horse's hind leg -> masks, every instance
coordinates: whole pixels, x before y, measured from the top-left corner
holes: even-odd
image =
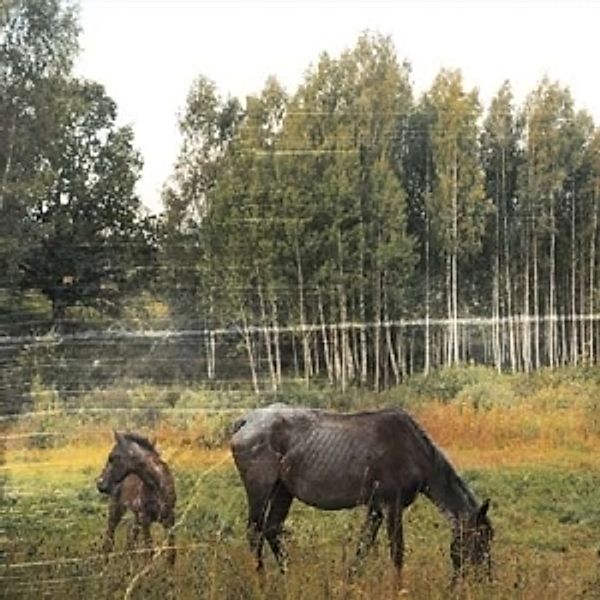
[[[265,515],[268,503],[268,496],[261,496],[257,498],[248,498],[249,505],[247,527],[247,537],[252,553],[255,555],[257,563],[257,571],[262,571],[264,567],[262,556],[264,541],[264,527]]]
[[[372,504],[368,508],[367,518],[361,530],[356,556],[357,561],[358,560],[362,559],[368,552],[374,543],[381,524],[383,519],[383,514],[379,505]]]
[[[275,557],[282,573],[286,572],[286,562],[287,556],[281,540],[282,528],[283,523],[287,516],[293,500],[293,496],[287,491],[283,485],[279,484],[274,491],[272,496],[268,513],[266,519],[264,530],[264,534]]]

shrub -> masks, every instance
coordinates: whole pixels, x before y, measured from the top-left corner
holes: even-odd
[[[495,382],[489,381],[480,381],[476,383],[464,386],[456,396],[455,401],[462,404],[470,405],[476,410],[488,410],[494,407],[498,407],[507,408],[512,406],[517,402],[517,397],[509,383],[505,381],[500,380]]]
[[[435,399],[444,402],[448,402],[456,398],[464,388],[480,383],[493,384],[503,377],[492,368],[479,366],[457,366],[433,371],[427,375],[419,374],[412,376],[407,382],[405,387],[409,401],[416,402]]]

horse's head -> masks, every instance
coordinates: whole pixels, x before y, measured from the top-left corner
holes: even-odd
[[[467,566],[485,567],[487,576],[491,579],[491,542],[495,533],[487,514],[490,502],[489,498],[470,515],[460,521],[455,528],[451,545],[451,556],[456,575],[463,574]]]
[[[136,441],[131,439],[127,436],[115,431],[114,434],[116,442],[111,451],[101,474],[96,483],[98,491],[102,493],[111,494],[127,475],[138,470],[143,462],[144,458],[144,451]]]

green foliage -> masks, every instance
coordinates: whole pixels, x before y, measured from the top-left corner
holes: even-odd
[[[423,374],[416,374],[408,380],[406,384],[407,395],[417,401],[423,401],[435,399],[445,402],[453,401],[467,388],[480,385],[494,385],[502,376],[498,375],[496,371],[487,367],[473,366],[466,367],[454,367],[436,370],[427,375]]]
[[[525,401],[534,402],[541,408],[557,408],[578,405],[582,406],[593,412],[599,406],[596,399],[600,393],[600,376],[598,369],[586,367],[579,368],[543,369],[532,373],[502,374],[493,368],[481,366],[454,367],[432,371],[429,375],[417,374],[408,379],[405,385],[385,393],[391,397],[401,397],[404,404],[420,404],[435,400],[445,403],[454,402],[466,404],[476,408],[487,409],[494,407],[502,407],[507,408]]]
[[[58,0],[46,0],[33,2],[10,0],[0,6],[0,269],[0,286],[14,290],[18,289],[20,259],[29,242],[30,232],[27,216],[29,211],[49,192],[54,174],[48,160],[50,154],[55,154],[55,144],[66,117],[63,105],[64,79],[71,68],[77,47],[77,27],[74,11]]]
[[[434,177],[433,193],[431,197],[431,204],[428,208],[432,219],[432,231],[441,251],[469,256],[479,250],[486,216],[490,208],[484,194],[483,180],[478,147],[478,121],[481,111],[476,90],[468,93],[463,90],[462,76],[459,71],[443,71],[436,78],[426,98],[427,105],[432,114],[431,131],[431,141]]]
[[[239,324],[251,364],[259,342],[248,333],[247,324],[269,326],[323,321],[340,322],[348,319],[377,321],[402,315],[405,307],[404,285],[413,265],[413,242],[406,232],[406,198],[397,161],[402,144],[402,121],[410,110],[411,96],[407,66],[399,64],[390,40],[381,36],[364,34],[353,48],[335,60],[324,54],[290,98],[275,79],[269,79],[260,95],[247,98],[245,106],[220,99],[212,83],[201,77],[192,88],[182,122],[183,144],[173,186],[166,193],[167,216],[164,263],[178,279],[175,288],[184,292],[171,300],[174,306],[190,301],[199,317],[214,326]],[[379,372],[373,363],[376,351],[363,338],[362,380]],[[295,341],[302,349],[303,370],[309,374],[311,369],[307,337],[300,333]],[[274,355],[267,356],[273,387],[278,387]],[[344,382],[359,378],[348,364],[344,364]]]
[[[59,152],[52,164],[57,175],[52,182],[52,193],[39,200],[31,213],[38,233],[22,262],[25,275],[21,284],[41,290],[52,301],[54,322],[58,325],[65,316],[68,307],[80,305],[94,308],[101,313],[119,314],[121,304],[134,281],[141,282],[136,270],[150,266],[149,234],[144,232],[144,223],[139,217],[139,202],[134,192],[134,186],[139,176],[142,161],[134,150],[132,131],[127,128],[119,129],[115,127],[116,107],[98,84],[72,83],[65,101],[69,104],[69,121],[60,133]]]
[[[544,364],[593,363],[597,355],[598,217],[600,190],[600,136],[590,116],[577,110],[568,88],[544,78],[521,109],[515,108],[509,82],[503,84],[484,117],[476,90],[466,90],[459,70],[442,69],[420,102],[413,102],[409,65],[400,61],[390,38],[367,32],[339,56],[322,55],[291,93],[270,77],[261,92],[244,100],[221,96],[214,83],[201,76],[192,84],[179,122],[183,146],[164,194],[166,213],[157,219],[143,218],[134,188],[142,166],[130,129],[116,126],[117,107],[98,83],[74,79],[71,67],[77,52],[77,14],[71,4],[57,0],[10,1],[0,11],[0,198],[0,333],[76,332],[96,327],[220,329],[230,333],[174,350],[159,365],[116,342],[113,362],[95,348],[80,351],[82,366],[76,375],[69,366],[76,353],[62,348],[50,350],[38,384],[64,390],[92,387],[112,379],[185,381],[237,379],[239,389],[278,393],[289,376],[320,385],[324,380],[343,390],[337,405],[346,405],[345,392],[357,384],[380,390],[398,383],[410,372],[472,360],[494,362],[498,368],[528,371]],[[444,375],[437,390],[432,382],[421,384],[443,399],[456,396],[467,384]],[[27,347],[14,372],[30,385],[36,373]],[[435,320],[445,313],[449,322],[421,329],[402,323],[425,315]],[[479,404],[487,394],[485,382],[473,382],[464,400]],[[504,320],[497,325],[470,328],[469,316],[491,315]],[[538,327],[528,322],[545,311],[551,317]]]
[[[104,314],[117,314],[124,297],[146,280],[139,277],[139,270],[152,266],[152,228],[140,216],[140,203],[133,190],[142,166],[140,156],[134,149],[132,130],[115,126],[116,106],[98,83],[76,80],[72,74],[72,64],[78,49],[78,29],[76,12],[72,5],[58,0],[41,0],[34,2],[12,1],[4,5],[0,47],[0,138],[4,143],[0,144],[0,284],[18,295],[22,289],[40,290],[52,304],[52,325],[60,327],[68,309],[74,306],[92,307]],[[0,305],[0,314],[9,310]]]

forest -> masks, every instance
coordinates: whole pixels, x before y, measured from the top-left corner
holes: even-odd
[[[563,84],[548,75],[517,100],[508,80],[485,103],[455,67],[441,70],[425,91],[415,89],[410,62],[398,54],[390,37],[367,30],[341,54],[316,56],[295,89],[286,90],[273,75],[255,95],[233,97],[200,72],[181,101],[179,153],[162,190],[162,212],[151,214],[138,190],[144,162],[131,126],[120,122],[119,108],[102,83],[77,76],[81,24],[76,4],[66,0],[0,0],[0,596],[8,598],[303,598],[552,599],[600,597],[600,369],[600,129]],[[365,508],[326,511],[295,502],[282,535],[290,557],[288,574],[281,575],[271,554],[260,577],[248,541],[248,502],[230,447],[232,434],[249,409],[276,402],[337,412],[406,410],[455,466],[459,478],[487,508],[493,528],[491,578],[452,577],[454,524],[422,497],[406,512],[406,558],[401,580],[393,568],[384,530],[357,570],[357,542],[364,534]],[[103,543],[112,509],[97,483],[115,442],[115,432],[134,432],[172,469],[175,521],[166,534],[156,522],[151,537],[136,542],[136,521],[127,513],[110,550]],[[176,550],[176,564],[166,564],[165,550]]]
[[[517,104],[506,80],[488,106],[482,106],[477,89],[467,89],[459,69],[443,69],[421,96],[413,91],[410,63],[398,56],[390,38],[368,31],[339,56],[317,56],[296,90],[286,90],[271,76],[260,93],[243,98],[229,96],[201,73],[191,85],[179,121],[182,148],[163,190],[163,212],[149,215],[136,191],[143,163],[130,127],[118,125],[117,106],[100,83],[75,77],[72,66],[79,50],[77,9],[59,0],[7,0],[0,11],[0,351],[2,388],[26,392],[35,380],[55,387],[71,373],[72,360],[96,365],[84,380],[119,375],[215,382],[232,377],[248,381],[254,390],[279,390],[285,377],[382,390],[404,380],[410,374],[458,364],[488,364],[500,371],[527,372],[546,366],[595,365],[600,352],[598,215],[600,195],[600,131],[590,115],[579,109],[568,88],[548,77],[536,83],[523,103]],[[151,361],[142,375],[127,366],[150,354],[160,356],[166,367]]]

